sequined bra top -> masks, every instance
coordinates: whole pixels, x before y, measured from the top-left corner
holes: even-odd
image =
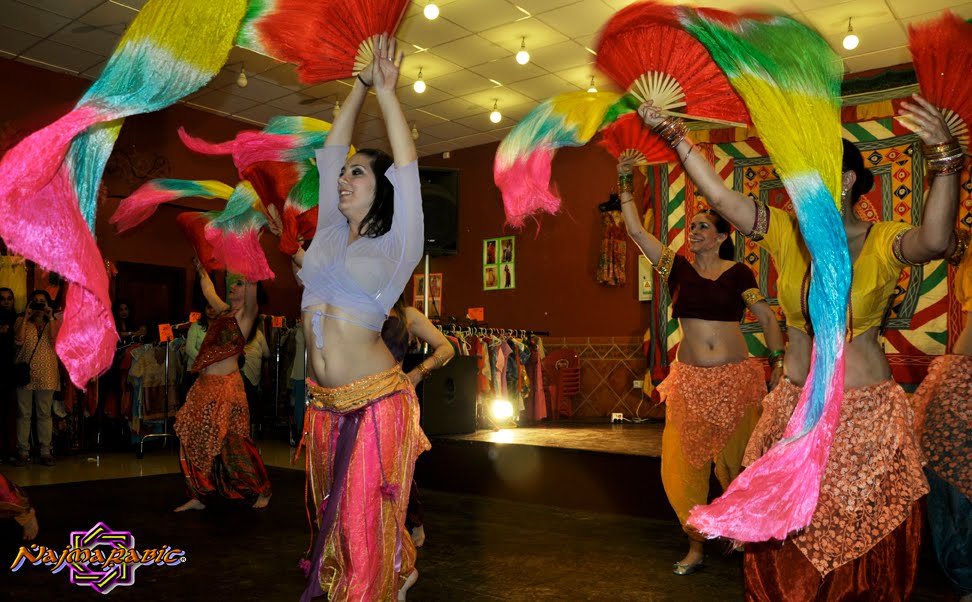
[[[338,310],[325,316],[354,323],[374,331],[380,331],[387,315],[406,285],[423,253],[424,227],[421,193],[417,162],[402,166],[392,166],[384,173],[394,188],[394,212],[390,231],[376,238],[362,237],[349,244],[348,220],[338,210],[338,180],[348,152],[348,146],[325,146],[316,151],[320,181],[318,226],[311,245],[305,255],[299,276],[304,285],[302,309],[326,304]],[[323,347],[322,322],[325,312],[317,311],[311,317],[317,348]]]
[[[245,339],[234,314],[227,314],[216,319],[211,322],[202,343],[198,354],[191,368],[191,372],[200,372],[210,365],[243,352],[246,343]]]

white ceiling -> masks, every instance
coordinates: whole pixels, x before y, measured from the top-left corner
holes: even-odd
[[[427,0],[412,0],[397,34],[409,50],[403,69],[400,95],[409,121],[415,123],[420,133],[417,145],[421,156],[498,141],[540,101],[558,93],[588,88],[593,73],[598,88],[607,88],[605,78],[592,72],[595,33],[612,14],[634,0],[436,0],[442,14],[433,22],[421,15]],[[123,31],[147,0],[0,0],[0,56],[91,79],[96,78]],[[972,2],[950,0],[715,0],[707,3],[725,10],[765,7],[784,12],[820,31],[843,58],[848,72],[857,72],[911,62],[907,46],[907,24],[934,18],[946,7],[965,19],[972,17]],[[346,95],[350,82],[340,81],[305,87],[297,81],[292,66],[234,47],[226,66],[208,86],[183,101],[192,106],[261,126],[273,115],[300,114],[331,121],[334,101]],[[367,104],[354,141],[357,146],[384,146],[384,130],[373,95]],[[845,51],[840,45],[850,17],[861,44],[853,51]],[[524,36],[532,61],[523,67],[513,60]],[[411,89],[420,67],[429,88],[421,95]],[[495,100],[504,117],[497,125],[487,119]],[[249,85],[242,89],[235,84],[243,64],[249,77]]]

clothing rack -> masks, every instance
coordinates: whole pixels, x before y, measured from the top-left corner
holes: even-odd
[[[169,386],[170,364],[169,351],[171,340],[164,341],[165,350],[164,371],[163,406],[163,420],[162,418],[163,429],[163,433],[150,433],[141,437],[138,450],[136,452],[136,459],[144,459],[144,445],[145,441],[151,438],[160,438],[164,440],[178,437],[173,433],[168,433],[169,405]]]
[[[549,331],[542,331],[512,328],[502,328],[490,327],[487,322],[462,318],[449,317],[432,320],[439,330],[445,332],[461,333],[478,335],[517,336],[524,338],[531,336],[550,336]]]

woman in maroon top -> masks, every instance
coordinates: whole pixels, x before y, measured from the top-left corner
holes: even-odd
[[[766,393],[765,373],[757,360],[751,359],[739,324],[747,308],[755,314],[763,329],[773,366],[770,386],[774,386],[782,374],[784,342],[777,318],[760,292],[751,269],[735,261],[729,223],[711,210],[695,215],[688,229],[688,244],[696,259],[692,262],[677,254],[645,230],[634,202],[630,163],[622,162],[618,165],[621,206],[628,233],[667,284],[672,298],[672,316],[678,319],[682,336],[668,377],[657,387],[666,405],[666,421],[662,446],[662,481],[669,500],[689,538],[689,553],[672,567],[675,574],[686,575],[696,571],[703,563],[703,536],[685,525],[692,507],[707,503],[710,474],[713,468],[724,489],[741,471],[742,454],[758,416],[758,405]]]

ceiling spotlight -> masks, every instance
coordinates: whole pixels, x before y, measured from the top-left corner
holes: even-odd
[[[413,83],[413,88],[415,92],[421,94],[426,90],[426,85],[423,79],[422,74],[422,68],[420,67],[417,80]]]
[[[425,7],[423,12],[425,17],[429,20],[435,20],[439,15],[439,9],[437,5],[431,0],[428,3]]]
[[[856,48],[859,44],[859,40],[858,36],[854,33],[852,25],[851,18],[849,18],[848,23],[848,28],[847,33],[843,39],[842,44],[844,48],[848,50],[852,50]]]
[[[522,38],[521,47],[520,51],[518,51],[515,57],[517,63],[524,65],[528,63],[530,59],[530,56],[525,47],[525,38],[526,37]]]
[[[241,65],[241,70],[239,75],[235,83],[241,88],[245,88],[248,84],[248,79],[245,70],[245,65]]]
[[[489,116],[490,121],[495,124],[497,124],[502,120],[502,116],[498,109],[498,100],[494,98],[494,106],[492,111]]]
[[[595,82],[593,74],[591,77],[590,87],[587,90],[588,93],[597,93],[597,89],[595,86]]]
[[[419,132],[417,128],[417,124],[413,122],[413,124],[411,130],[411,136],[413,140],[413,141],[417,141],[419,137]]]
[[[333,110],[333,117],[335,120],[338,116],[341,110],[340,102],[339,99],[336,99],[335,104]]]

